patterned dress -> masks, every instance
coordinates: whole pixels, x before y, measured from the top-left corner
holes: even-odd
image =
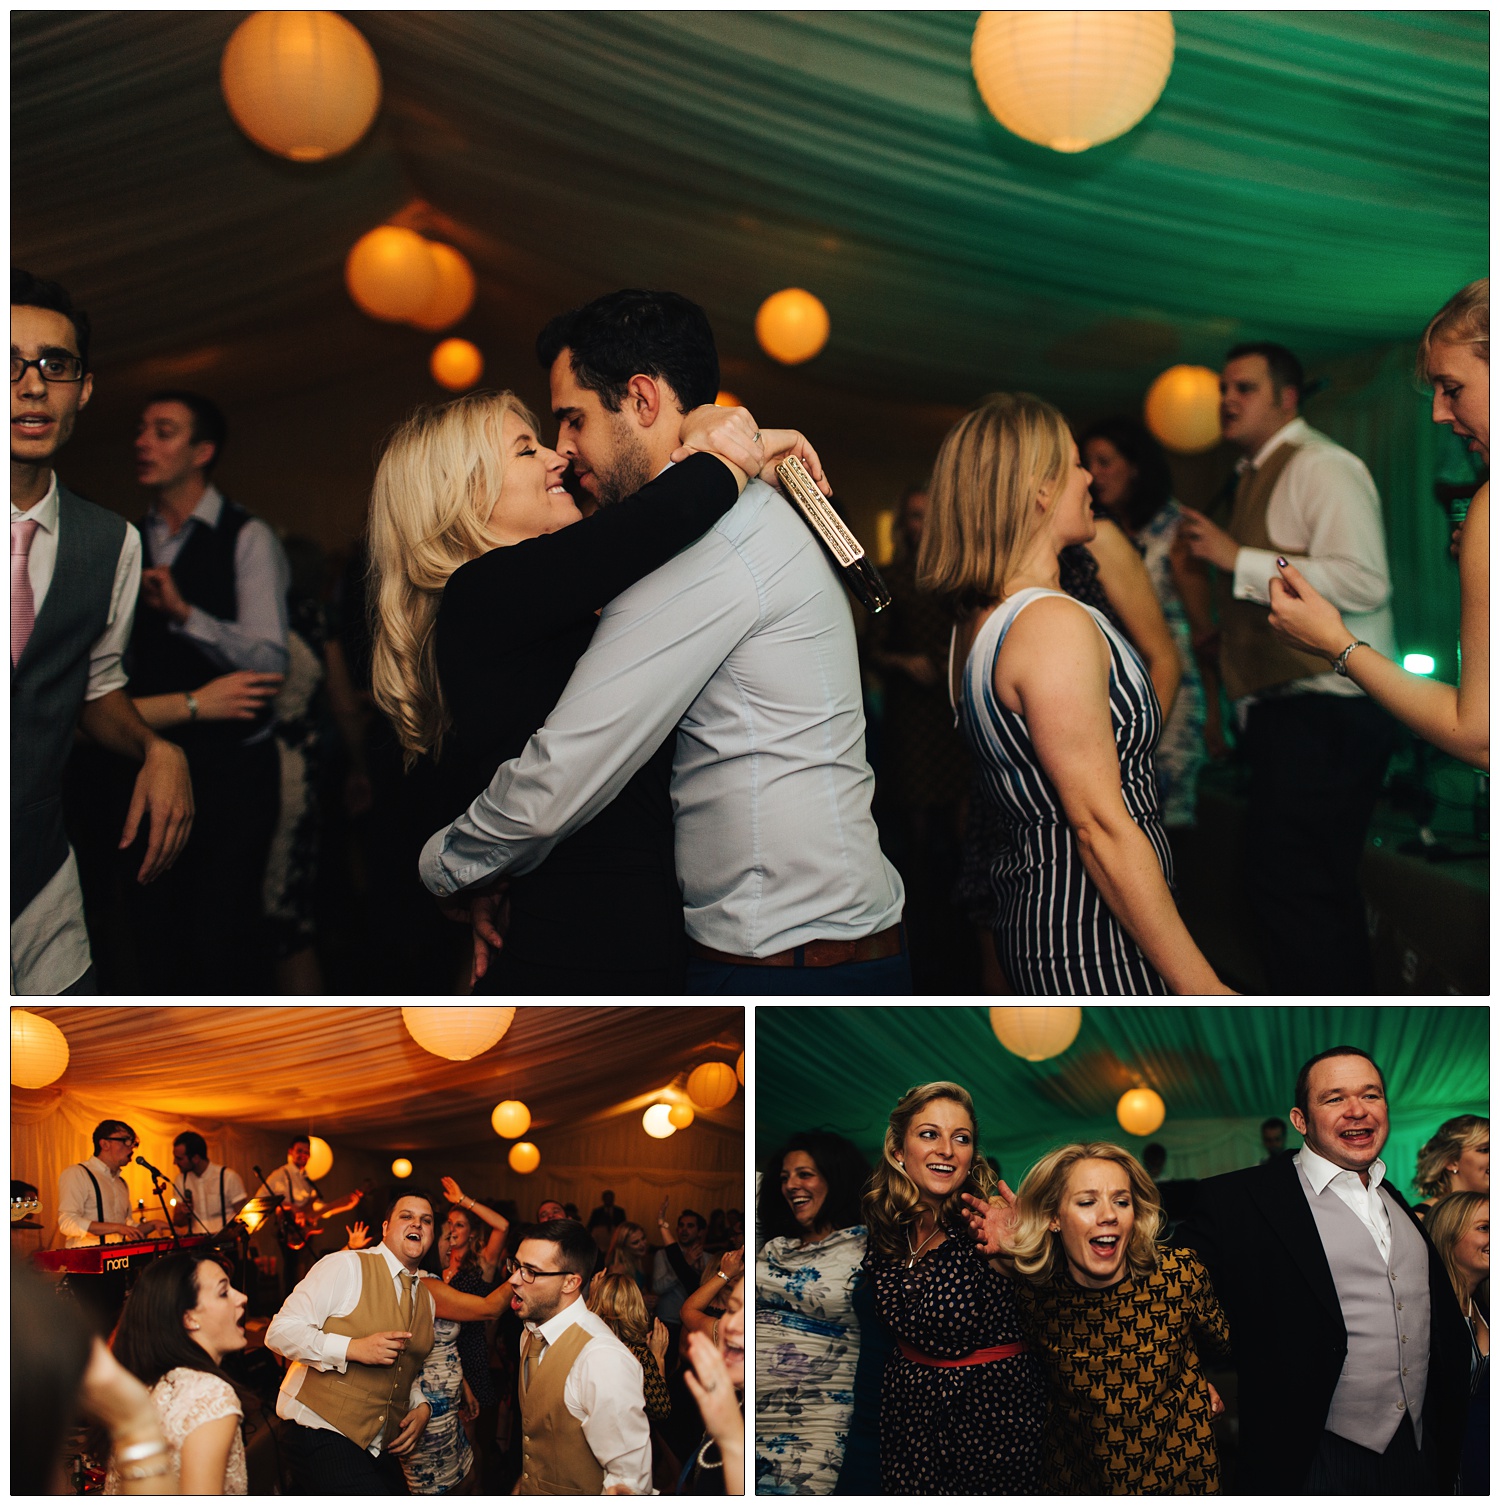
[[[1064,594],[1036,586],[1017,592],[993,611],[978,632],[962,673],[960,718],[979,762],[989,797],[1006,815],[1007,843],[991,862],[990,877],[998,908],[995,924],[995,952],[1010,984],[1018,994],[1166,994],[1166,985],[1110,910],[1084,866],[1058,794],[1037,758],[1024,716],[1005,707],[994,691],[994,667],[1007,633],[1020,611],[1039,598]],[[1109,700],[1126,808],[1153,847],[1169,888],[1173,880],[1172,860],[1158,809],[1152,755],[1161,727],[1161,711],[1143,663],[1123,635],[1100,612],[1084,606],[1102,631],[1110,652]]]
[[[755,1329],[756,1494],[831,1494],[841,1465],[852,1406],[860,1334],[851,1296],[866,1250],[866,1229],[853,1225],[804,1248],[795,1235],[770,1239],[757,1257]]]
[[[473,1464],[473,1453],[462,1425],[461,1413],[463,1372],[457,1344],[460,1322],[435,1317],[433,1347],[420,1375],[422,1391],[431,1408],[431,1416],[414,1450],[400,1458],[409,1494],[452,1493],[462,1484]]]
[[[1022,1494],[1035,1492],[1045,1405],[1043,1386],[1034,1360],[1029,1353],[967,1366],[943,1368],[912,1361],[898,1348],[885,1367],[881,1401],[880,1456],[883,1491],[888,1494]],[[956,1232],[909,1268],[907,1259],[870,1254],[865,1265],[874,1286],[877,1311],[901,1340],[933,1358],[958,1358],[1022,1339],[1014,1284],[988,1264],[965,1234]]]
[[[662,1376],[660,1367],[648,1344],[630,1344],[622,1338],[622,1342],[641,1365],[643,1378],[643,1396],[647,1418],[651,1422],[664,1422],[671,1416],[671,1400],[666,1381]]]
[[[1192,629],[1172,571],[1170,556],[1182,517],[1181,505],[1170,499],[1134,536],[1182,662],[1183,674],[1177,694],[1163,727],[1154,758],[1162,817],[1165,826],[1195,825],[1198,776],[1208,753],[1203,735],[1207,711],[1205,691],[1192,646]]]
[[[186,1439],[201,1426],[226,1416],[243,1417],[241,1404],[232,1386],[223,1377],[180,1366],[168,1372],[150,1390],[175,1467],[180,1473],[181,1450]],[[248,1478],[241,1429],[237,1428],[232,1437],[222,1493],[226,1495],[248,1495]],[[105,1494],[122,1494],[121,1481],[112,1466],[106,1479]],[[23,1446],[23,1440],[15,1440],[15,1447]]]
[[[1209,1494],[1219,1492],[1218,1460],[1211,1428],[1210,1400],[1199,1356],[1200,1345],[1220,1359],[1228,1360],[1229,1330],[1204,1268],[1189,1252],[1163,1249],[1156,1270],[1143,1279],[1128,1275],[1113,1287],[1095,1290],[1079,1286],[1064,1272],[1045,1285],[1016,1281],[1025,1329],[1046,1376],[1050,1406],[1044,1444],[1043,1489],[1054,1494]]]

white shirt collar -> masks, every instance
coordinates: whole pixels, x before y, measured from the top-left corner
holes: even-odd
[[[49,487],[43,498],[28,510],[20,510],[12,503],[11,521],[29,520],[34,521],[44,530],[55,533],[57,527],[60,503],[58,479],[55,470],[50,473]]]
[[[1238,462],[1236,468],[1241,471],[1248,467],[1258,468],[1278,448],[1285,443],[1303,441],[1311,430],[1305,420],[1298,415],[1269,438],[1252,458],[1242,459]]]
[[[582,1315],[588,1311],[586,1304],[580,1296],[540,1326],[529,1322],[526,1326],[531,1332],[539,1334],[547,1345],[555,1344],[570,1328],[581,1321]]]
[[[400,1274],[407,1269],[400,1259],[386,1246],[382,1240],[375,1247],[384,1258],[394,1280],[399,1280]],[[424,1273],[419,1270],[413,1273],[419,1280]]]
[[[1296,1159],[1316,1194],[1320,1195],[1341,1174],[1358,1179],[1358,1173],[1337,1166],[1304,1144],[1296,1154]],[[1368,1191],[1375,1192],[1384,1179],[1386,1170],[1384,1161],[1378,1158],[1367,1168],[1369,1178]]]
[[[83,1165],[88,1166],[95,1166],[116,1180],[121,1180],[121,1168],[111,1167],[104,1163],[101,1158],[93,1154]]]
[[[224,499],[214,484],[210,481],[200,499],[189,516],[188,521],[197,520],[210,528],[216,527],[222,510]],[[166,521],[157,502],[152,502],[151,519],[165,528]]]

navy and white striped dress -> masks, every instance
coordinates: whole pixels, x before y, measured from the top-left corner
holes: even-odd
[[[1065,593],[1033,586],[1002,602],[980,628],[963,670],[959,716],[989,796],[1004,815],[1008,840],[988,871],[998,907],[995,934],[996,953],[1012,988],[1022,994],[1165,994],[1170,990],[1114,916],[1085,869],[1059,796],[1036,756],[1024,717],[1002,705],[994,690],[994,667],[1006,633],[1020,611],[1040,597]],[[1160,818],[1152,756],[1162,725],[1161,710],[1144,664],[1122,634],[1098,610],[1072,602],[1094,618],[1111,649],[1110,703],[1126,808],[1151,842],[1169,886],[1173,883],[1172,858]]]

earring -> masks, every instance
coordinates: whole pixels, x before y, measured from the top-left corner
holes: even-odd
[[[897,1166],[904,1170],[904,1161],[897,1159]]]

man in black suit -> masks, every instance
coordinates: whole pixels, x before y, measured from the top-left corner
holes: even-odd
[[[1383,1074],[1359,1047],[1337,1046],[1314,1057],[1299,1072],[1290,1119],[1305,1142],[1300,1152],[1200,1182],[1198,1215],[1183,1232],[1205,1262],[1229,1321],[1241,1396],[1238,1494],[1452,1493],[1467,1403],[1468,1343],[1462,1316],[1440,1260],[1404,1201],[1385,1181],[1380,1152],[1390,1131]]]

